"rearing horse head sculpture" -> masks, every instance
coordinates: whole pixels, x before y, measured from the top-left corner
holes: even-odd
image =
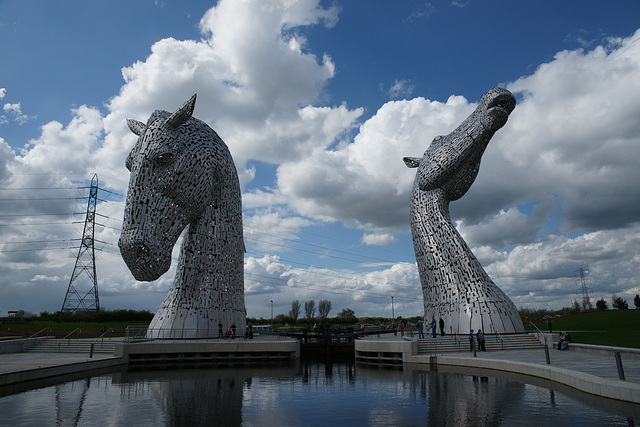
[[[218,321],[244,328],[245,318],[243,287],[243,262],[244,252],[240,185],[234,163],[226,144],[208,125],[192,116],[196,99],[196,94],[174,113],[158,110],[151,115],[146,124],[135,120],[127,120],[130,130],[140,137],[126,160],[126,165],[131,173],[121,236],[118,243],[123,258],[136,280],[149,281],[157,279],[170,268],[172,249],[183,230],[187,229],[182,246],[174,285],[149,327],[164,331],[190,327],[198,330],[198,337],[211,334],[208,329],[217,329]],[[168,337],[164,332],[157,336]]]

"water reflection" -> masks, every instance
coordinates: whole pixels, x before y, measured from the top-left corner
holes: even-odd
[[[288,426],[301,425],[423,425],[434,426],[451,425],[462,426],[553,425],[560,421],[583,425],[631,425],[640,418],[640,405],[612,404],[610,400],[577,397],[549,387],[527,384],[502,377],[426,371],[418,369],[390,370],[364,367],[350,363],[327,363],[304,361],[289,366],[183,369],[144,371],[121,371],[20,393],[0,398],[0,411],[3,425],[94,425],[97,419],[108,425],[253,426],[276,425]]]

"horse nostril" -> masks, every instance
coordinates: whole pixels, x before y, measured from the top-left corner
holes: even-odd
[[[134,253],[136,258],[142,258],[147,256],[149,252],[149,248],[146,244],[142,243],[139,243],[135,245]]]

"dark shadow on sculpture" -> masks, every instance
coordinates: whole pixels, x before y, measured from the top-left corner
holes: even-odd
[[[148,336],[156,338],[205,338],[218,336],[218,323],[222,322],[225,329],[235,323],[237,331],[244,331],[246,318],[244,299],[244,253],[241,193],[237,172],[229,150],[222,140],[208,125],[192,116],[196,98],[196,94],[174,113],[158,110],[152,114],[146,124],[135,120],[128,120],[129,129],[139,137],[125,164],[131,173],[121,236],[118,242],[123,259],[137,280],[154,281],[170,268],[172,248],[186,227],[173,286],[149,326]]]
[[[449,214],[449,203],[462,197],[468,190],[478,174],[481,158],[491,138],[506,122],[516,103],[515,97],[508,91],[500,88],[495,88],[483,95],[477,108],[464,122],[448,135],[436,137],[421,158],[405,157],[404,162],[409,167],[417,169],[410,209],[410,222],[415,252],[423,293],[425,318],[443,317],[447,331],[464,334],[481,329],[487,333],[497,332],[506,333],[523,332],[524,329],[515,305],[491,280],[451,222]]]

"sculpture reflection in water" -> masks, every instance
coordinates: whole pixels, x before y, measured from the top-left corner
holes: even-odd
[[[174,113],[158,110],[151,115],[146,124],[135,120],[128,120],[129,129],[140,137],[126,160],[126,167],[131,171],[121,235],[118,243],[123,258],[136,280],[153,282],[170,268],[172,250],[181,233],[186,229],[180,251],[176,275],[171,289],[150,324],[147,336],[155,338],[205,338],[218,336],[218,322],[226,329],[235,323],[236,330],[244,331],[246,319],[244,296],[244,251],[241,194],[237,172],[228,148],[220,137],[208,125],[192,116],[196,99],[196,94]]]
[[[449,135],[436,137],[425,152],[422,158],[405,157],[404,162],[408,167],[417,168],[410,208],[410,222],[416,259],[422,286],[425,318],[442,317],[449,331],[459,334],[467,334],[472,330],[481,329],[486,332],[510,333],[525,332],[516,308],[510,299],[495,285],[451,222],[449,212],[449,203],[462,197],[468,190],[478,174],[481,158],[491,138],[506,122],[516,103],[515,97],[508,91],[500,88],[495,88],[483,95],[476,110]]]
[[[108,375],[78,380],[0,398],[0,411],[4,425],[93,425],[98,420],[108,420],[111,425],[226,425],[431,425],[482,426],[511,425],[526,426],[555,425],[559,420],[569,420],[576,425],[640,425],[640,411],[637,405],[598,397],[577,391],[568,386],[523,384],[504,373],[497,377],[426,371],[407,366],[402,370],[367,368],[349,363],[327,363],[302,361],[288,366],[241,367],[237,366],[196,368],[179,370],[134,371],[128,370]],[[533,379],[535,384],[545,381]]]

